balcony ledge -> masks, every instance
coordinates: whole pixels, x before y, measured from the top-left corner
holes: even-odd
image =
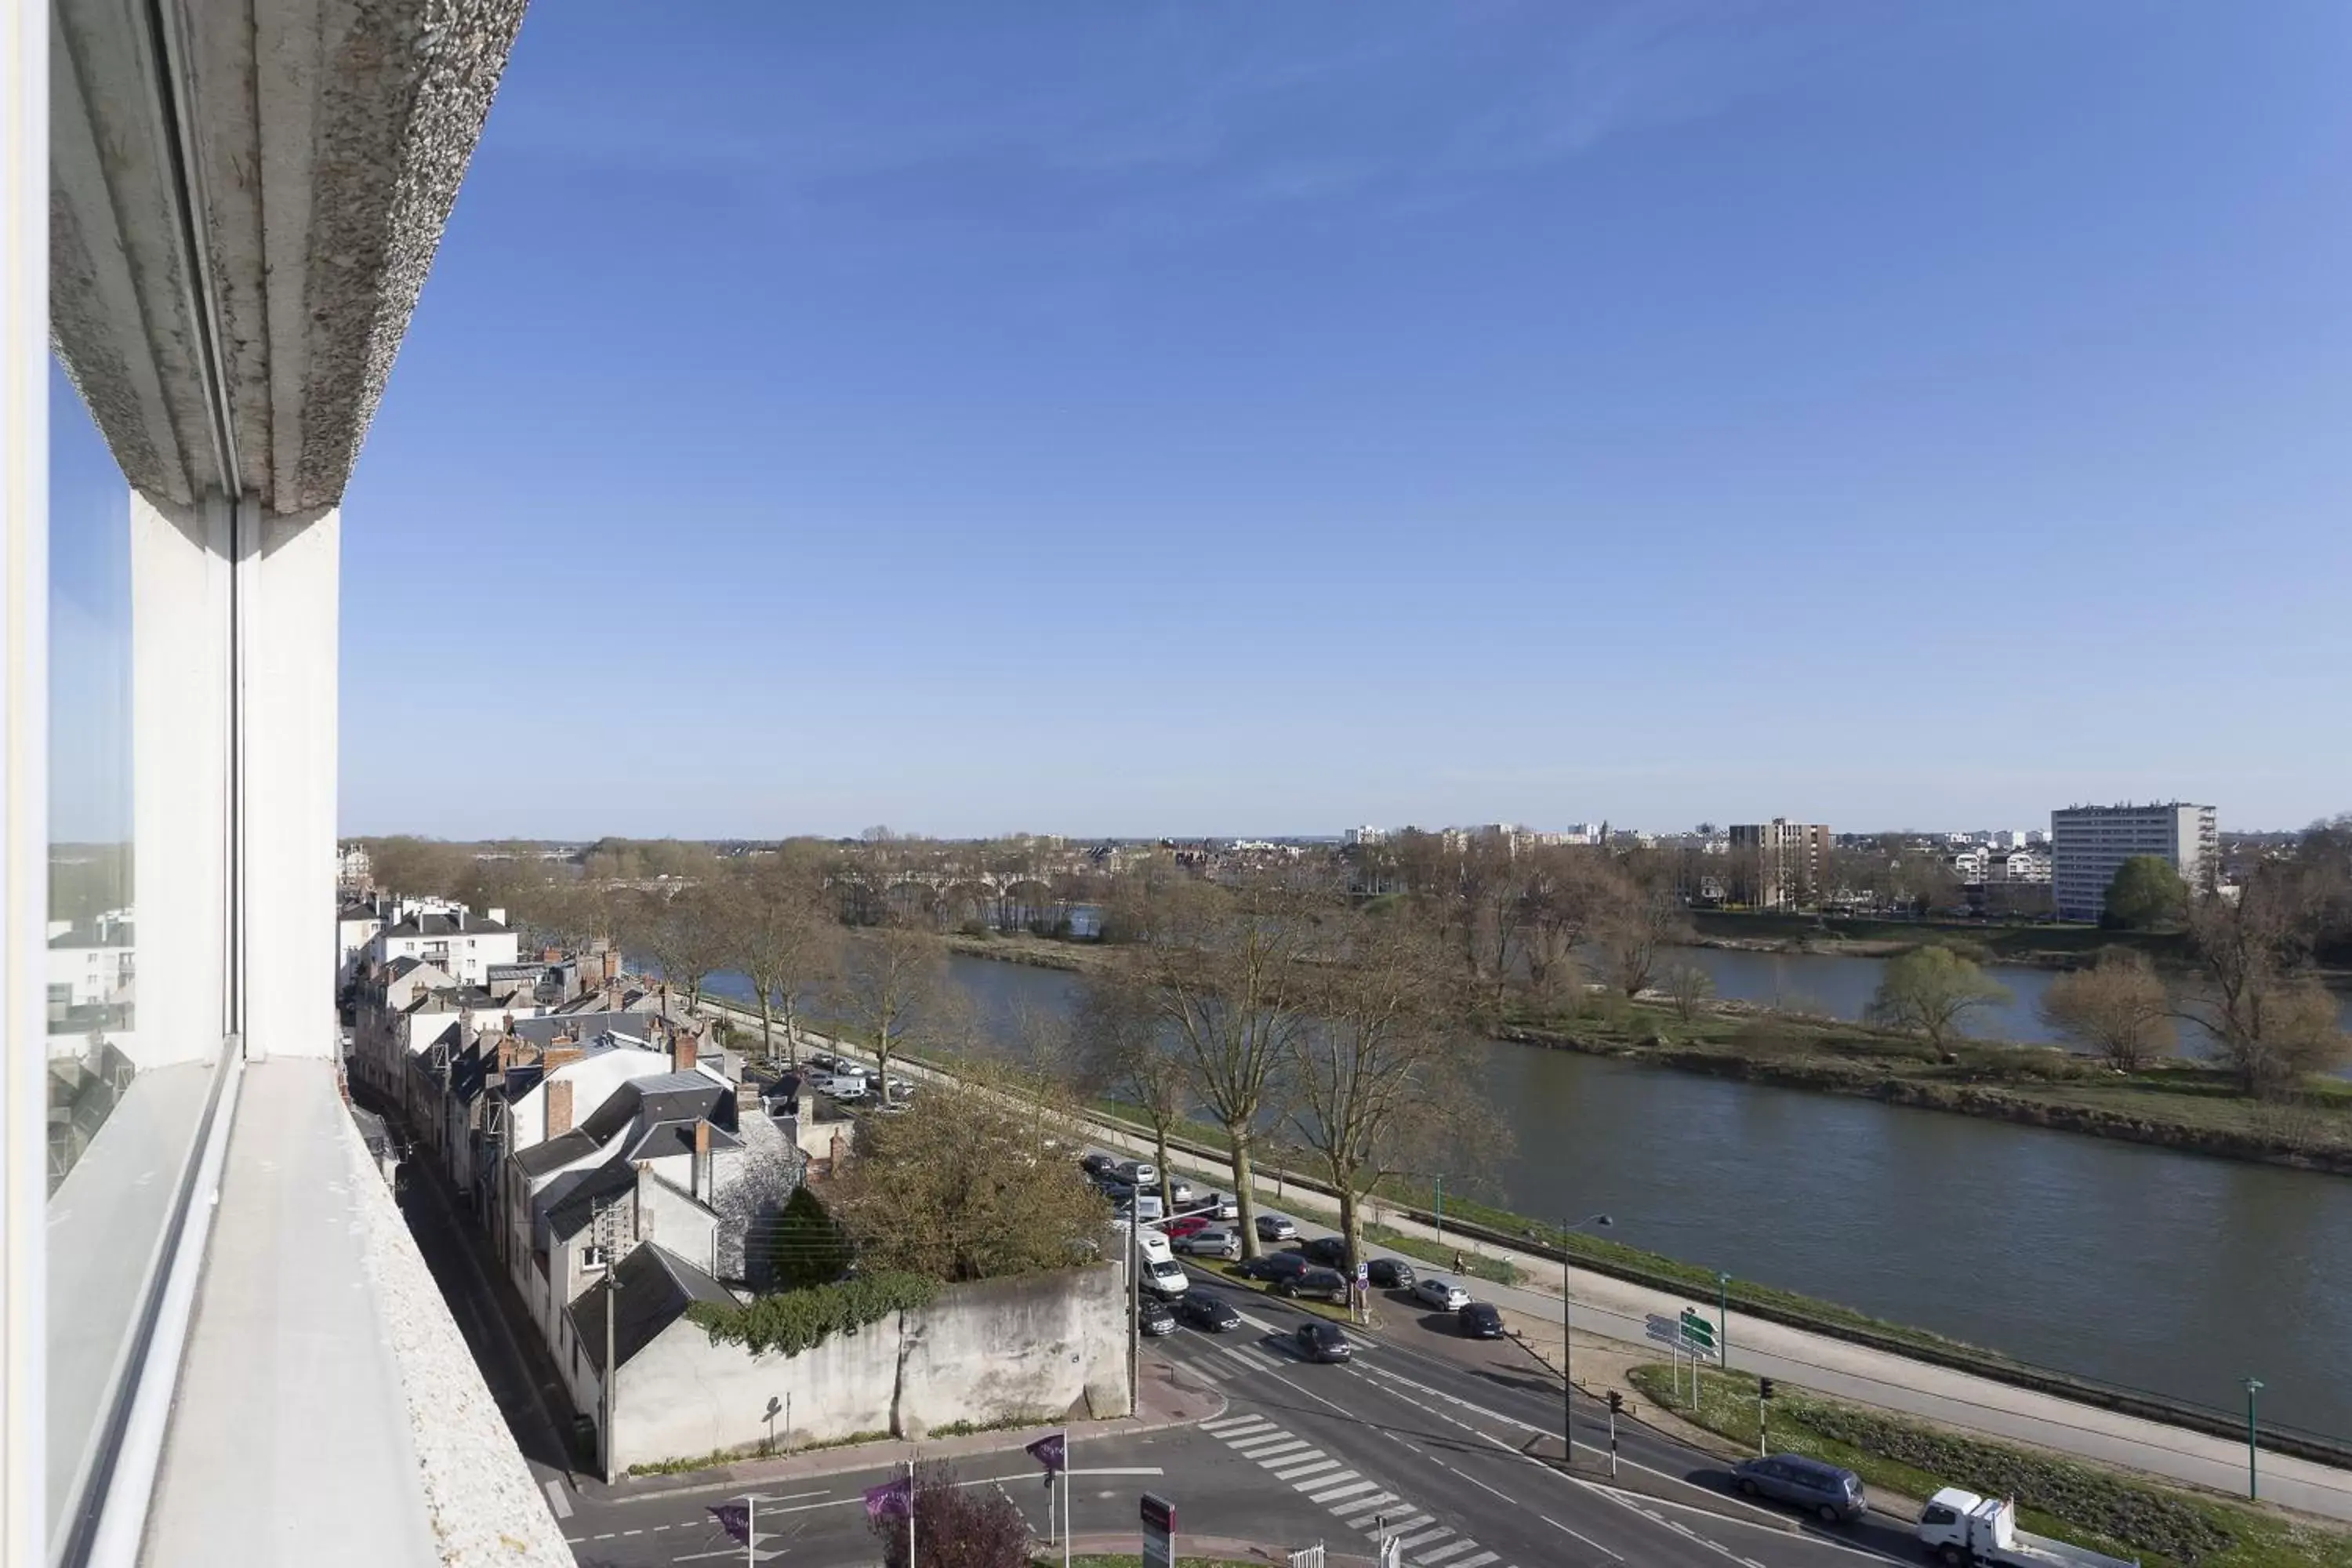
[[[155,1568],[197,1562],[294,1565],[330,1560],[358,1568],[443,1564],[464,1568],[570,1568],[573,1558],[339,1095],[331,1062],[278,1058],[247,1065],[142,1558]]]

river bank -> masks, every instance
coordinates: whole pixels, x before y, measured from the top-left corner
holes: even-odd
[[[1685,1023],[1668,1010],[1635,1003],[1612,1018],[1515,1021],[1496,1030],[1496,1037],[1519,1044],[1606,1057],[1647,1066],[1980,1118],[2329,1174],[2352,1174],[2352,1086],[2321,1079],[2295,1100],[2263,1102],[2240,1093],[2228,1073],[2209,1064],[2170,1058],[2127,1074],[2057,1048],[1969,1040],[1938,1052],[1916,1038],[1862,1027],[1717,1006]]]
[[[2323,1079],[2296,1101],[2265,1102],[2244,1097],[2223,1070],[2189,1058],[2168,1058],[2129,1075],[2049,1045],[1968,1039],[1937,1053],[1915,1037],[1737,1001],[1705,1003],[1686,1022],[1669,1007],[1647,1002],[1612,1005],[1590,1016],[1517,1016],[1488,1032],[1507,1042],[1612,1058],[1645,1066],[1880,1102],[2329,1174],[2352,1174],[2352,1085]],[[1109,950],[1024,934],[949,938],[950,949],[964,956],[1069,973],[1097,973],[1112,960]],[[1805,924],[1799,917],[1737,916],[1724,919]],[[2059,936],[2111,937],[2113,933],[2060,929]],[[1853,946],[1904,948],[1873,936]],[[1701,937],[1706,945],[1727,945],[1735,939]]]

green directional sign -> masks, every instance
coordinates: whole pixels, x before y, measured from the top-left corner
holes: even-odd
[[[1716,1327],[1692,1309],[1685,1309],[1678,1321],[1685,1345],[1697,1352],[1711,1353],[1716,1348]]]

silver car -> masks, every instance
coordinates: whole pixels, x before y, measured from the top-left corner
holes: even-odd
[[[1221,1258],[1230,1261],[1238,1260],[1242,1254],[1241,1237],[1233,1231],[1215,1228],[1206,1228],[1176,1238],[1171,1244],[1173,1251],[1186,1255]]]
[[[1420,1279],[1412,1288],[1412,1294],[1416,1300],[1442,1310],[1454,1311],[1470,1304],[1472,1299],[1469,1293],[1454,1280],[1441,1276],[1432,1276]]]

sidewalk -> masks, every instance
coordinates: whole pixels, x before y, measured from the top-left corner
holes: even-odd
[[[761,1487],[800,1479],[919,1463],[951,1461],[977,1456],[1018,1451],[1046,1433],[1067,1430],[1073,1466],[1083,1474],[1086,1443],[1139,1435],[1213,1418],[1226,1407],[1221,1395],[1177,1385],[1169,1363],[1146,1358],[1137,1415],[1003,1429],[931,1439],[887,1439],[827,1447],[687,1472],[624,1478],[609,1485],[588,1476],[575,1477],[574,1489],[583,1499],[598,1503],[633,1502],[708,1490],[729,1483]]]

